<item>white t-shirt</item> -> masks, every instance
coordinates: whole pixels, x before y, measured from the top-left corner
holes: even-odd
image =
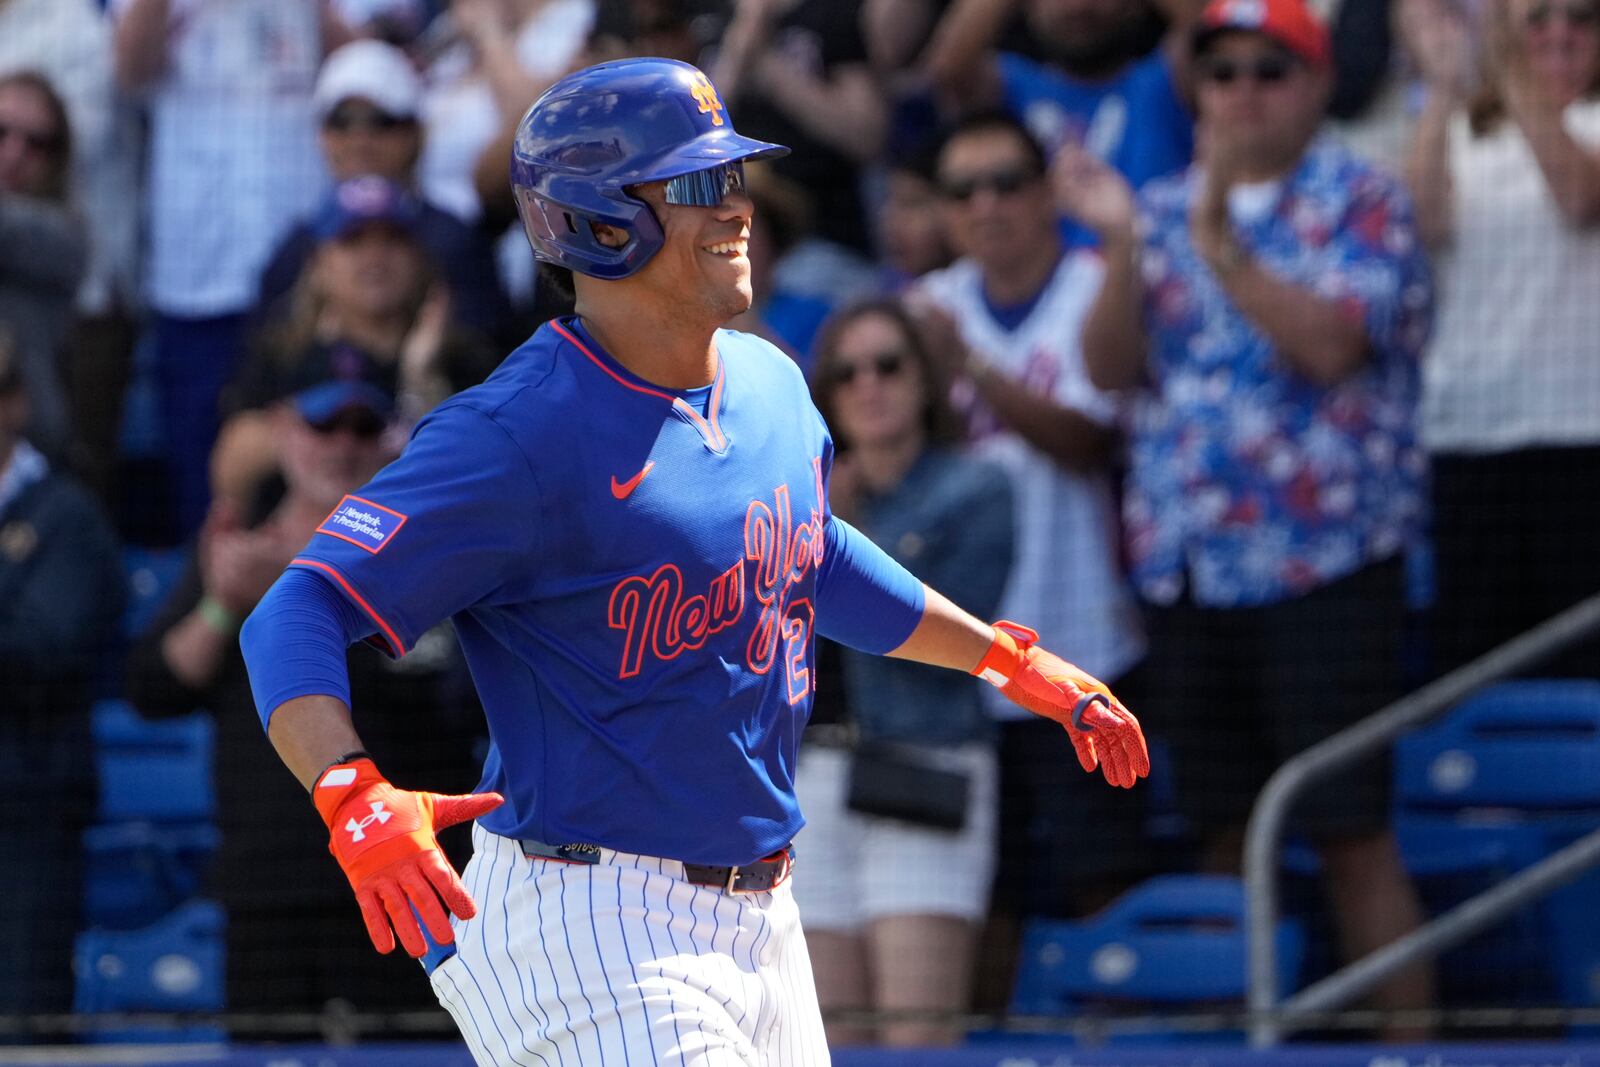
[[[1454,189],[1452,245],[1437,259],[1440,299],[1434,339],[1424,361],[1422,412],[1423,443],[1433,452],[1494,452],[1526,447],[1600,444],[1600,229],[1576,230],[1563,221],[1531,149],[1515,124],[1507,120],[1486,137],[1474,138],[1462,117],[1450,129],[1450,168]],[[1600,144],[1600,101],[1570,105],[1563,118],[1569,134],[1592,151]]]
[[[318,0],[171,0],[167,71],[150,89],[151,133],[148,187],[150,256],[146,281],[148,299],[157,312],[188,317],[212,317],[246,310],[256,302],[259,274],[289,224],[312,211],[325,187],[326,175],[318,149],[311,94],[322,56]],[[134,0],[112,0],[118,17]]]
[[[1116,510],[1108,477],[1070,472],[997,423],[992,414],[981,410],[973,415],[974,451],[999,463],[1011,476],[1015,497],[1017,539],[1015,561],[1000,605],[1000,616],[1037,629],[1044,647],[1105,680],[1117,680],[1143,656],[1144,640],[1132,599],[1118,567]],[[1066,254],[1034,309],[1015,330],[1008,332],[995,322],[984,301],[980,268],[968,258],[919,279],[915,289],[950,313],[959,325],[965,342],[997,368],[1099,423],[1110,425],[1118,414],[1113,400],[1090,383],[1081,357],[1080,336],[1083,321],[1100,287],[1104,267],[1094,254],[1080,251]],[[990,705],[999,718],[1024,718],[1027,714],[1003,699]]]

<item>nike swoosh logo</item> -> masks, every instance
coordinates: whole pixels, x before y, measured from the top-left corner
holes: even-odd
[[[634,491],[644,478],[654,468],[654,462],[650,461],[635,475],[626,482],[620,484],[615,476],[611,476],[611,492],[615,499],[620,500],[626,499]]]

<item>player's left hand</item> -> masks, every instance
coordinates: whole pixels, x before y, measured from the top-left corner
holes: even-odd
[[[447,944],[454,940],[445,906],[462,920],[475,916],[475,904],[439,848],[434,831],[482,816],[504,801],[498,793],[453,796],[399,789],[386,780],[369,758],[329,766],[313,788],[313,800],[330,832],[330,850],[352,885],[371,940],[380,954],[393,951],[396,936],[409,955],[420,958],[428,951],[417,917],[436,943]]]
[[[1026,710],[1061,723],[1066,730],[1082,767],[1088,773],[1099,767],[1110,785],[1130,788],[1150,771],[1149,756],[1139,723],[1101,681],[1036,645],[1037,632],[1015,623],[1003,621],[994,624],[994,642],[972,673],[999,687],[1004,695]]]

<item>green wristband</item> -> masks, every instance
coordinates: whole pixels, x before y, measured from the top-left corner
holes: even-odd
[[[219,634],[230,636],[239,630],[241,620],[213,597],[205,596],[198,604],[196,610],[203,622]]]

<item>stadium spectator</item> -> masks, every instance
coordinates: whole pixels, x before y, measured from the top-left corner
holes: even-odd
[[[481,153],[507,121],[515,121],[544,89],[571,68],[580,55],[594,21],[594,0],[454,0],[440,22],[449,43],[426,69],[422,111],[426,137],[419,173],[424,196],[467,221],[476,221],[483,212],[472,178]],[[505,182],[505,163],[502,157],[501,182]]]
[[[1042,148],[1016,119],[1001,111],[968,117],[949,135],[938,156],[938,176],[948,234],[961,259],[921,280],[911,292],[918,303],[942,310],[948,328],[931,350],[948,359],[976,452],[1006,469],[1016,500],[1016,559],[998,613],[1004,618],[1028,618],[1046,644],[1113,686],[1121,686],[1144,652],[1137,614],[1118,569],[1115,509],[1109,474],[1116,408],[1087,378],[1079,348],[1079,329],[1100,282],[1100,262],[1091,251],[1063,247]],[[990,703],[1001,724],[1001,870],[997,880],[996,913],[1008,920],[1028,916],[1075,917],[1093,909],[1151,869],[1141,841],[1146,791],[1107,791],[1068,769],[1066,739],[1058,728]]]
[[[48,80],[37,72],[25,71],[0,76],[0,322],[9,323],[19,369],[27,384],[33,413],[31,433],[35,444],[58,461],[69,456],[71,431],[59,351],[73,315],[74,299],[87,262],[87,239],[82,221],[70,203],[72,142],[68,112]]]
[[[190,0],[113,0],[117,81],[129,92],[142,94],[150,110],[150,140],[147,182],[148,254],[145,270],[146,296],[152,314],[148,329],[180,536],[194,532],[206,514],[209,489],[206,465],[218,427],[217,397],[236,366],[262,268],[286,227],[316,203],[324,178],[313,135],[311,92],[323,53],[343,43],[348,34],[324,0],[240,0],[223,4]]]
[[[893,1047],[951,1044],[961,1035],[947,1020],[967,1012],[977,927],[985,914],[994,867],[998,801],[995,735],[973,679],[953,684],[947,674],[919,664],[843,651],[846,691],[859,741],[852,749],[806,743],[795,783],[808,823],[795,844],[807,856],[808,878],[795,882],[822,1011],[932,1012],[932,1017],[883,1022],[876,1033],[835,1022],[827,1026],[830,1046],[876,1041]],[[959,605],[984,617],[994,616],[1010,567],[1013,544],[1012,500],[1004,472],[960,452],[961,429],[947,398],[947,383],[909,315],[894,301],[854,305],[829,321],[819,341],[812,395],[833,432],[837,450],[830,495],[861,530],[923,580],[936,584]],[[915,776],[894,795],[874,794],[896,772]],[[923,817],[943,799],[943,822]]]
[[[393,455],[383,430],[394,409],[393,396],[367,381],[319,378],[310,367],[286,400],[269,415],[281,444],[281,478],[265,484],[245,512],[220,499],[214,503],[183,578],[129,659],[128,697],[144,716],[159,717],[210,709],[217,720],[215,775],[221,840],[206,890],[227,909],[227,1006],[234,1011],[322,1011],[331,1000],[343,999],[361,1010],[417,1010],[436,1003],[416,966],[372,953],[360,924],[352,921],[348,886],[300,825],[305,792],[269,764],[238,642],[238,625],[343,496],[363,484]],[[351,693],[370,748],[388,763],[403,762],[402,780],[440,782],[463,791],[477,779],[470,744],[482,730],[481,715],[467,693],[453,634],[444,626],[430,634],[401,662],[360,649],[350,656]]]
[[[422,148],[422,130],[418,116],[423,86],[406,54],[393,46],[374,40],[361,40],[342,46],[328,57],[318,76],[312,100],[319,120],[319,143],[331,178],[338,183],[364,175],[377,175],[415,193],[415,171]],[[501,339],[509,328],[510,310],[496,271],[493,239],[488,233],[419,196],[415,233],[451,290],[452,319],[487,338]],[[317,244],[311,218],[296,223],[280,243],[261,278],[260,301],[266,311],[294,286]]]
[[[1600,291],[1600,6],[1590,0],[1553,3],[1518,0],[1486,6],[1487,69],[1479,92],[1472,29],[1434,0],[1405,4],[1406,39],[1429,84],[1408,170],[1425,235],[1440,251],[1441,311],[1438,330],[1425,364],[1422,411],[1423,440],[1432,455],[1437,574],[1438,651],[1442,667],[1454,667],[1600,589],[1600,553],[1592,533],[1600,519],[1600,355],[1597,351],[1595,294]],[[1588,642],[1549,671],[1600,674],[1600,644]]]
[[[709,76],[748,136],[791,146],[794,152],[774,164],[780,175],[806,188],[814,203],[815,236],[839,249],[865,257],[871,250],[871,237],[860,193],[861,169],[875,159],[884,143],[888,110],[868,66],[857,0],[737,0]]]
[[[308,366],[336,377],[371,377],[399,395],[403,431],[446,396],[487,376],[494,364],[492,352],[482,341],[449,326],[452,292],[435,277],[417,231],[422,216],[418,201],[402,188],[371,174],[343,182],[328,194],[312,225],[316,247],[290,297],[286,316],[264,323],[251,342],[247,358],[222,398],[227,419],[211,463],[217,493],[240,504],[276,462],[279,441],[267,409]]]
[[[139,212],[129,210],[130,197],[137,199],[139,185],[137,132],[133,108],[114,91],[111,24],[98,0],[0,0],[0,74],[29,69],[45,75],[66,105],[72,133],[72,200],[85,219],[89,259],[75,302],[76,320],[61,350],[72,432],[72,462],[76,471],[105,499],[111,496],[123,397],[130,374],[140,296],[138,273]]]
[[[498,185],[506,188],[509,150],[499,151],[498,135],[517,120],[544,88],[577,66],[594,21],[594,0],[455,0],[436,21],[431,37],[444,43],[426,65],[422,113],[426,136],[418,173],[422,192],[431,201],[492,233],[501,233],[516,216],[488,211],[477,193],[476,170],[488,150],[497,152]],[[536,300],[533,264],[520,231],[503,235],[497,260],[504,289],[519,310]]]
[[[885,194],[879,217],[881,283],[886,290],[896,293],[924,274],[947,267],[954,258],[944,226],[941,210],[942,205],[936,178],[936,153],[930,146],[888,159],[885,165]]]
[[[8,877],[6,906],[0,910],[0,1013],[64,1013],[72,1004],[71,959],[82,899],[81,833],[92,817],[96,797],[89,724],[92,685],[112,643],[125,596],[115,535],[91,497],[28,442],[29,395],[18,352],[0,323],[0,695],[0,776],[7,785],[0,803],[0,866]]]
[[[1424,463],[1414,429],[1421,356],[1432,314],[1431,284],[1408,198],[1399,183],[1319,133],[1330,84],[1329,36],[1301,0],[1213,1],[1204,11],[1195,45],[1203,163],[1147,186],[1137,201],[1125,180],[1085,151],[1064,152],[1054,174],[1063,204],[1099,234],[1106,259],[1105,281],[1085,327],[1084,354],[1097,385],[1136,390],[1124,519],[1132,576],[1148,607],[1150,646],[1144,714],[1172,746],[1179,802],[1205,836],[1207,867],[1237,871],[1240,836],[1251,802],[1271,771],[1297,752],[1398,697],[1403,554],[1422,513]],[[1295,812],[1321,854],[1342,948],[1360,956],[1402,935],[1419,922],[1420,909],[1389,829],[1387,763],[1372,758],[1307,796]],[[1386,1009],[1426,1008],[1431,1000],[1431,968],[1420,963],[1387,982],[1376,999]]]
[[[940,22],[922,60],[935,86],[960,111],[1001,105],[1021,120],[1050,153],[1067,144],[1085,147],[1137,185],[1188,165],[1193,149],[1192,121],[1188,105],[1188,39],[1199,0],[1160,0],[1158,7],[1168,26],[1160,48],[1150,51],[1148,25],[1154,10],[1146,0],[955,0]],[[1046,61],[994,50],[993,42],[1020,5]]]

